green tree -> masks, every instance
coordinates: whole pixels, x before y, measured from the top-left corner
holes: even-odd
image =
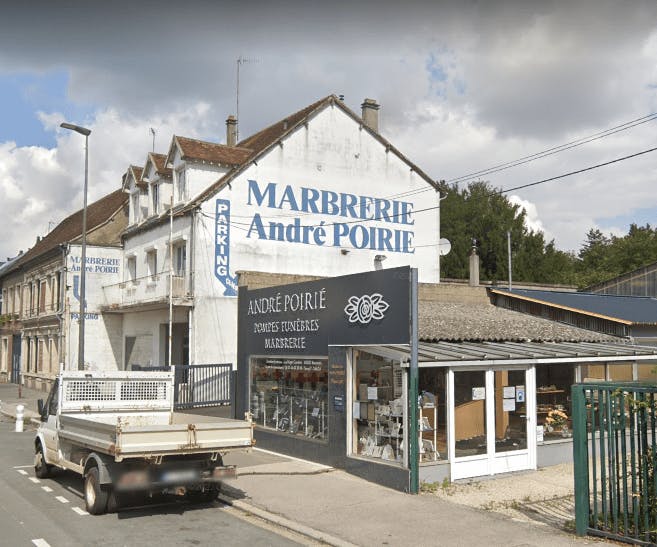
[[[441,260],[441,274],[443,278],[467,278],[469,274],[469,256],[474,240],[481,260],[480,274],[481,280],[502,281],[508,279],[507,231],[511,231],[513,266],[513,280],[552,283],[572,283],[575,278],[574,269],[575,257],[556,249],[553,242],[546,243],[542,233],[529,230],[526,226],[526,216],[524,210],[510,202],[507,197],[486,183],[481,181],[470,184],[467,188],[460,189],[455,185],[443,185],[441,192],[446,195],[441,204],[441,235],[452,242],[452,251]]]

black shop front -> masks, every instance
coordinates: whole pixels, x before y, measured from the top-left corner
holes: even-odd
[[[236,416],[251,411],[255,425],[255,436],[258,447],[340,468],[369,480],[403,491],[408,491],[410,476],[408,437],[410,409],[408,403],[408,363],[402,363],[396,353],[388,358],[382,347],[398,347],[408,352],[412,336],[412,304],[416,272],[406,267],[251,290],[246,285],[239,288],[238,360],[235,399]]]

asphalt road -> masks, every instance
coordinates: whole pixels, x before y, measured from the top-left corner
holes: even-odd
[[[218,502],[194,505],[173,497],[169,497],[137,507],[125,508],[114,514],[94,516],[85,513],[82,495],[82,480],[78,475],[68,472],[61,472],[51,479],[35,479],[33,467],[33,432],[29,426],[24,433],[15,433],[13,421],[0,416],[0,546],[68,547],[101,545],[106,546],[231,545],[268,546],[285,546],[310,544],[305,538],[275,527]]]

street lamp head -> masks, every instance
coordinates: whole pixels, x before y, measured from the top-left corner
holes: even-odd
[[[91,130],[83,127],[68,123],[64,122],[60,124],[61,128],[72,130],[81,134],[85,136],[88,136],[91,132]]]

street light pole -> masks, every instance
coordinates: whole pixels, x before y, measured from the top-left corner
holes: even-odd
[[[86,286],[86,242],[87,220],[88,169],[88,137],[91,132],[89,129],[79,126],[67,123],[61,123],[60,127],[74,131],[85,136],[85,163],[83,199],[82,230],[81,261],[80,296],[79,330],[78,351],[78,370],[84,370],[84,342],[85,338]]]

